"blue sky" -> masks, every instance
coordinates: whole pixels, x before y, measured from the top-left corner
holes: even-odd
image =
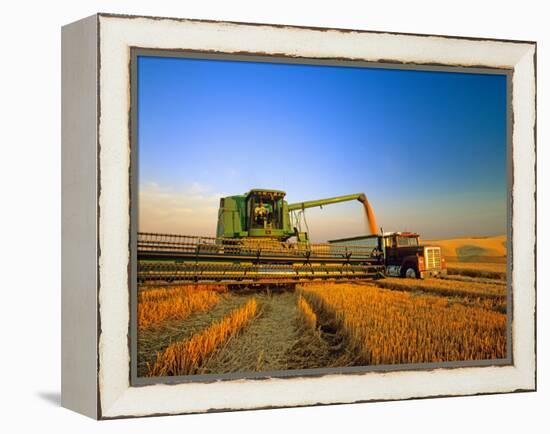
[[[241,194],[252,188],[271,188],[287,191],[287,201],[291,202],[365,191],[384,230],[413,230],[421,233],[424,238],[440,238],[504,234],[506,229],[506,77],[499,75],[282,64],[155,57],[138,57],[138,139],[139,143],[140,229],[204,235],[215,234],[217,208],[220,195]],[[365,229],[360,203],[354,202],[312,210],[307,215],[312,238],[317,241],[343,236],[361,235]]]

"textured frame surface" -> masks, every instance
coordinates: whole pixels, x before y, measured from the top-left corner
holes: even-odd
[[[98,169],[98,305],[99,313],[97,418],[107,418],[275,407],[464,395],[534,390],[536,385],[535,324],[535,161],[535,75],[536,45],[531,42],[521,42],[309,28],[104,15],[97,15],[98,34]],[[349,375],[328,375],[312,378],[297,377],[257,380],[245,379],[206,383],[163,384],[130,387],[128,332],[129,319],[130,228],[130,140],[129,123],[130,91],[130,52],[132,47],[242,54],[250,53],[301,58],[359,60],[369,62],[405,63],[513,69],[512,87],[513,131],[513,203],[512,240],[514,253],[512,266],[513,298],[513,366],[470,367],[424,371],[371,372]]]
[[[92,16],[64,27],[62,33],[62,253],[62,376],[61,383],[62,405],[91,417],[98,417],[98,300],[97,296],[98,284],[98,239],[97,230],[98,208],[98,151],[97,124],[98,120],[97,17]]]

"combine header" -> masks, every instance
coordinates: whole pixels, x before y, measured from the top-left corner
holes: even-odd
[[[355,246],[332,244],[310,244],[308,232],[302,229],[302,224],[307,228],[304,211],[309,208],[355,200],[360,201],[364,205],[372,234],[376,233],[374,215],[363,193],[289,204],[284,199],[285,195],[283,191],[255,189],[245,194],[221,198],[219,207],[216,237],[206,237],[145,233],[138,233],[138,279],[139,283],[194,282],[209,282],[245,284],[285,284],[316,280],[336,280],[369,279],[384,274],[384,256],[380,246]]]

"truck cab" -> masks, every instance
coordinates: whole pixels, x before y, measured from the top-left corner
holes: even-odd
[[[391,276],[413,278],[421,278],[439,276],[447,274],[445,259],[442,257],[440,247],[421,245],[419,239],[419,235],[411,232],[390,232],[379,236],[381,247],[384,251],[386,275]]]

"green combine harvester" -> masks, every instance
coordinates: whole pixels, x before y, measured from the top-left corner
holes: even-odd
[[[245,194],[226,197],[220,199],[216,237],[205,237],[151,233],[138,233],[137,243],[138,251],[138,282],[159,284],[191,282],[204,283],[223,283],[244,285],[253,284],[291,284],[314,280],[336,280],[369,279],[382,274],[384,266],[383,254],[379,246],[356,246],[310,243],[308,232],[305,209],[356,200],[362,203],[366,211],[372,233],[377,232],[374,217],[365,195],[361,193],[290,204],[284,199],[285,192],[276,190],[254,189]]]

